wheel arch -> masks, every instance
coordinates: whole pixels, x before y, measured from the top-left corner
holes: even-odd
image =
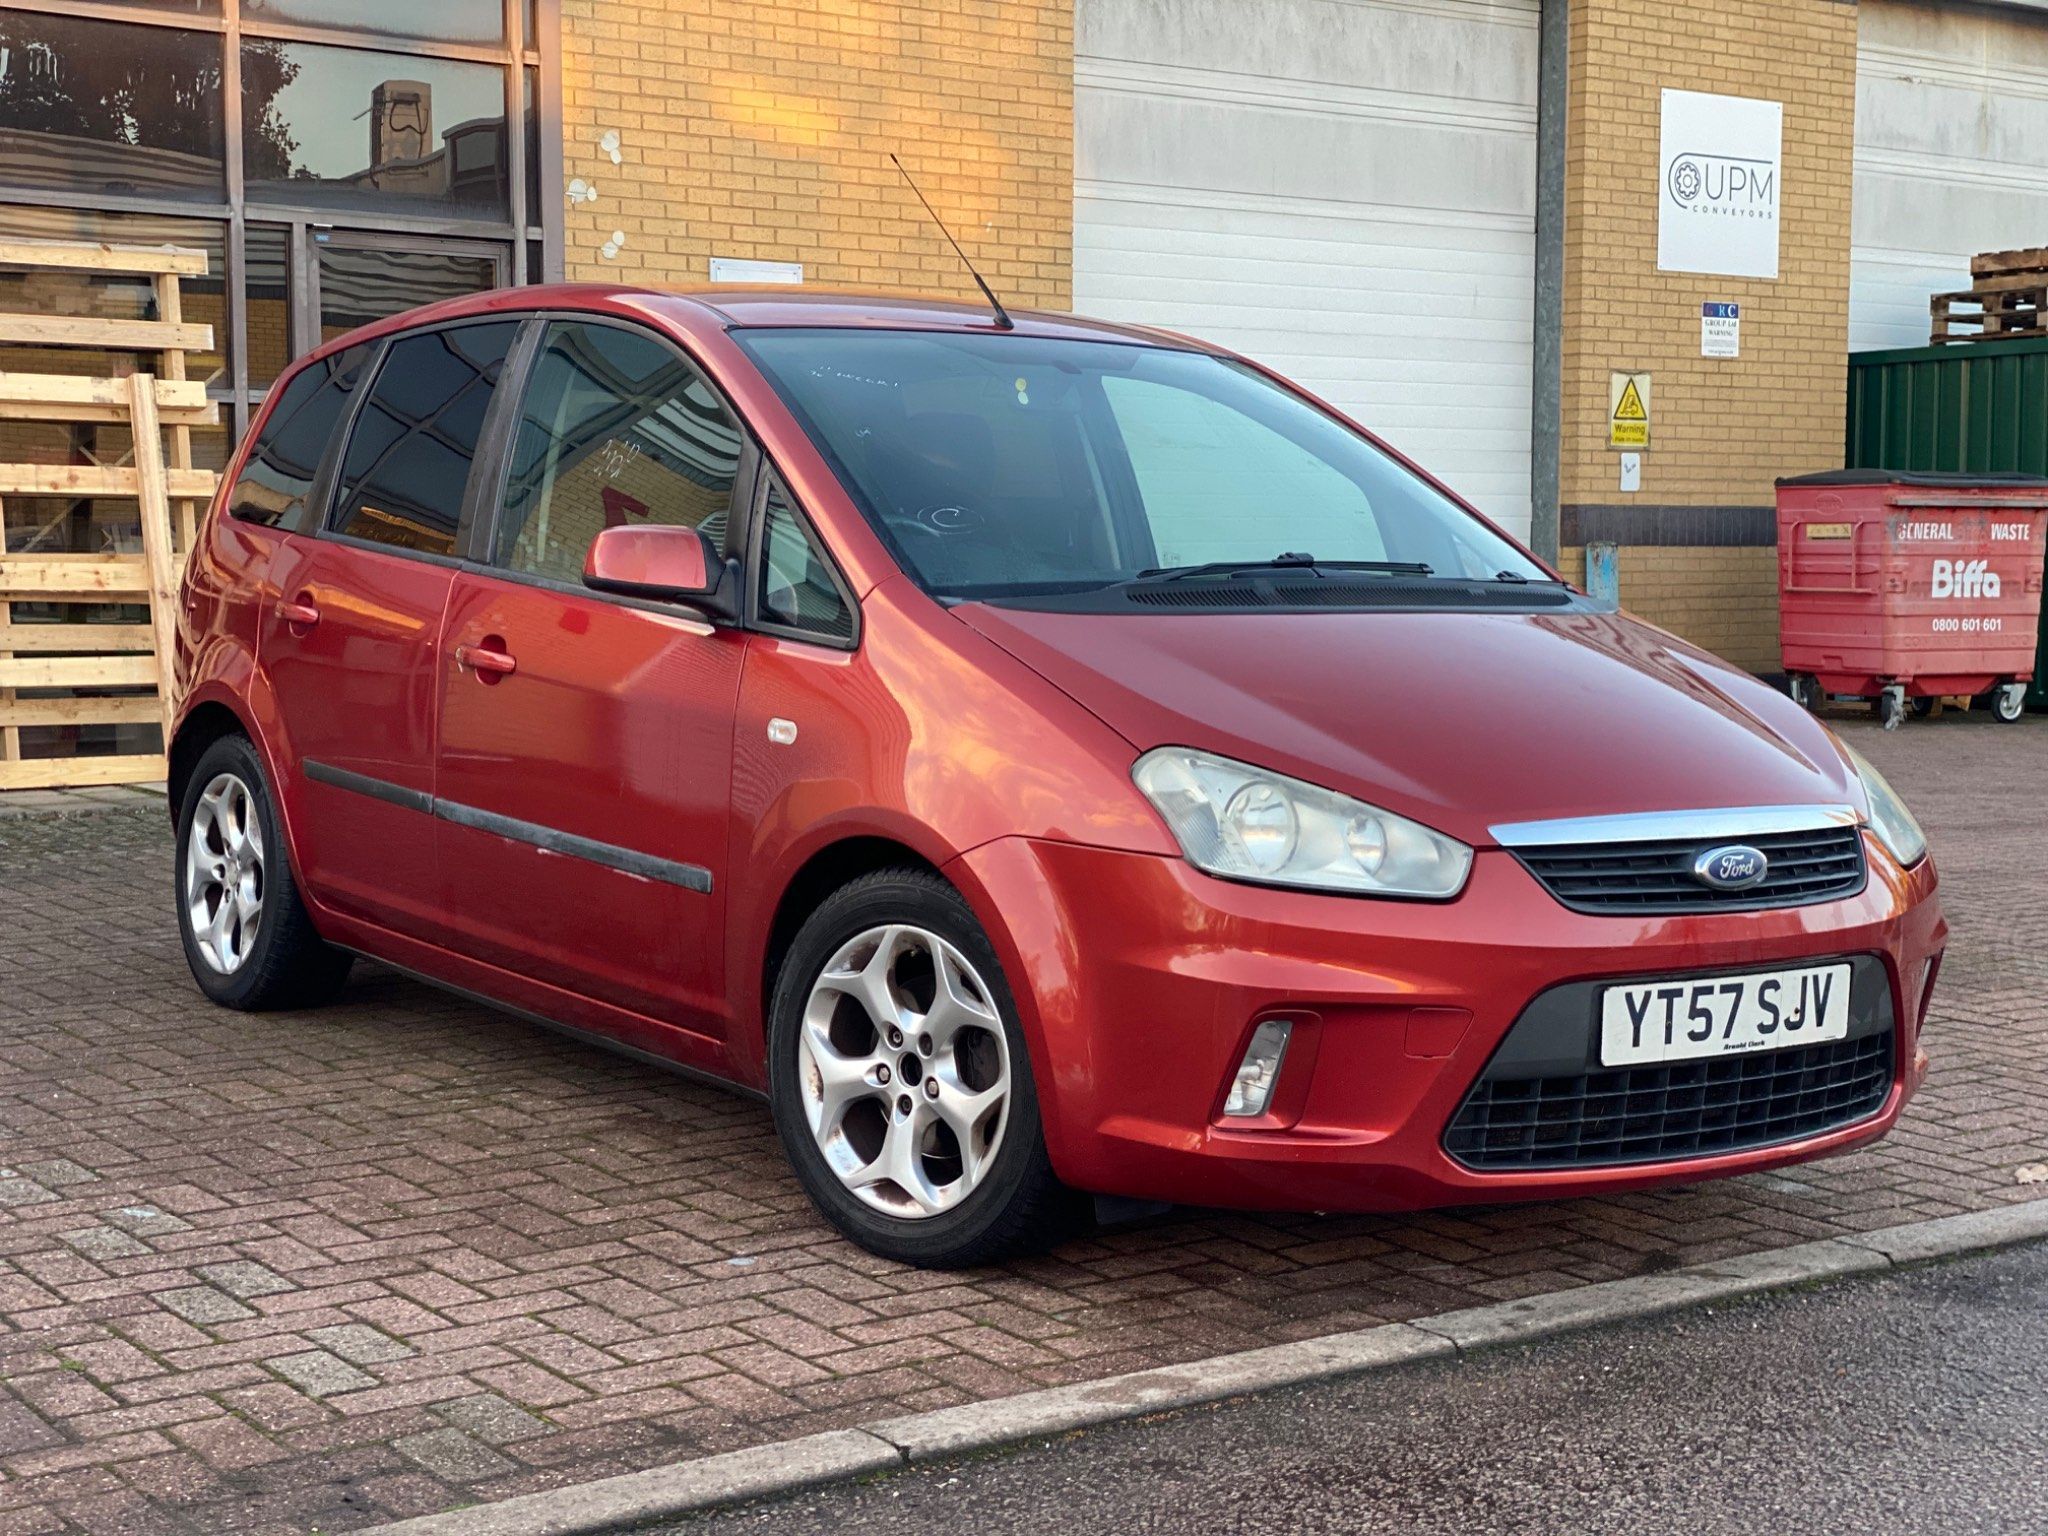
[[[192,773],[207,750],[227,736],[240,735],[249,741],[266,779],[271,805],[285,845],[284,852],[292,873],[311,904],[298,861],[293,804],[289,803],[281,764],[272,747],[270,735],[256,722],[269,719],[275,732],[275,717],[265,712],[270,698],[259,686],[246,691],[231,688],[218,679],[190,696],[182,709],[167,748],[166,803],[175,830]]]
[[[781,967],[807,917],[835,891],[860,876],[891,868],[912,868],[946,879],[936,864],[905,843],[884,835],[860,833],[843,836],[814,851],[794,872],[779,895],[767,928],[758,980],[760,991],[760,1033],[756,1044],[764,1060],[767,1019]]]
[[[208,748],[226,736],[240,734],[255,742],[255,736],[241,716],[225,702],[215,698],[194,705],[179,723],[167,754],[167,797],[171,816],[176,822],[193,770]]]

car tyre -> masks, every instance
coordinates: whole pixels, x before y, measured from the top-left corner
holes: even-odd
[[[958,891],[932,872],[903,867],[860,876],[826,898],[805,922],[778,971],[769,1014],[768,1063],[774,1122],[800,1183],[827,1220],[858,1245],[888,1259],[931,1269],[966,1267],[1049,1246],[1081,1215],[1080,1201],[1057,1180],[1046,1151],[1029,1056],[1011,994],[987,935]]]
[[[186,784],[176,823],[174,894],[186,961],[202,991],[215,1003],[238,1010],[257,1011],[309,1006],[331,999],[344,984],[353,956],[322,941],[297,890],[270,788],[257,753],[247,737],[229,734],[205,749]]]

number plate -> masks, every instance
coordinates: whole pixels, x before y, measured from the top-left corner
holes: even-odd
[[[1686,977],[1608,987],[1602,994],[1600,1060],[1605,1067],[1621,1067],[1753,1052],[1844,1039],[1848,1033],[1851,966],[1835,965],[1728,976]]]

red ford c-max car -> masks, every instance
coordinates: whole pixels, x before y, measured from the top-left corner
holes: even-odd
[[[1945,935],[1922,833],[1879,775],[1798,706],[1724,663],[1575,591],[1425,473],[1285,381],[1231,354],[1155,331],[917,301],[568,287],[513,290],[420,311],[339,338],[280,378],[208,517],[183,590],[172,770],[178,919],[199,986],[229,1007],[303,1005],[335,992],[355,954],[764,1094],[802,1184],[833,1223],[873,1251],[922,1264],[965,1264],[1050,1238],[1082,1192],[1203,1205],[1374,1210],[1615,1190],[1756,1170],[1853,1147],[1884,1134],[1925,1072],[1919,1035]]]

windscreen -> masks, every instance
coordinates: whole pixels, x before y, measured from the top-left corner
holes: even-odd
[[[734,333],[798,417],[905,570],[936,597],[966,600],[1080,592],[1183,571],[1263,564],[1383,567],[1411,578],[1549,580],[1524,553],[1360,435],[1250,368],[1208,354],[1121,343],[921,331],[759,329]]]

